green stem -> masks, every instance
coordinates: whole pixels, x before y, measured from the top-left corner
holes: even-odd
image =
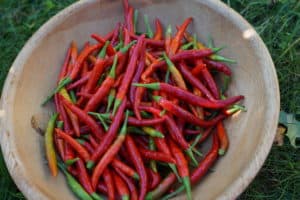
[[[102,58],[103,59],[105,57],[107,48],[110,42],[108,41],[106,41],[99,54],[98,53],[98,58]]]
[[[156,129],[149,127],[142,127],[142,130],[150,136],[153,137],[164,138],[164,136],[161,132],[156,130]]]
[[[149,38],[153,38],[153,32],[151,26],[149,22],[148,15],[145,14],[144,17],[144,21],[146,28],[146,34],[148,37]]]
[[[103,126],[106,132],[109,128],[109,126],[108,125],[103,118],[100,113],[92,112],[88,112],[88,114],[92,115],[98,118]]]
[[[198,164],[198,162],[194,156],[193,152],[191,148],[191,147],[186,150],[186,154],[189,156],[192,161],[193,165],[197,166]]]
[[[115,79],[116,75],[116,73],[115,72],[118,60],[118,56],[116,54],[114,57],[113,64],[110,71],[108,75],[109,76],[114,79]]]
[[[77,162],[79,159],[78,157],[75,158],[66,160],[65,163],[67,166],[70,166]]]
[[[160,88],[160,83],[154,83],[144,84],[138,83],[134,83],[131,85],[139,87],[143,87],[154,90],[159,90]]]
[[[133,41],[129,43],[129,44],[125,46],[120,49],[120,52],[125,53],[129,50],[129,48],[133,46],[136,42],[136,40]]]
[[[149,139],[149,149],[155,151],[156,149],[155,145],[154,140],[151,136]],[[158,172],[157,169],[156,161],[155,160],[151,160],[150,162],[150,166],[152,170],[156,173]]]
[[[183,192],[185,188],[183,187],[185,186],[182,186],[180,187],[173,192],[161,198],[161,200],[167,200],[172,198],[176,196],[182,192]]]
[[[187,177],[183,177],[182,180],[184,186],[186,191],[187,196],[187,200],[192,200],[192,198],[191,185],[189,176],[185,176]]]
[[[106,112],[110,112],[109,111],[115,98],[116,92],[116,90],[115,89],[111,89],[109,94],[108,97],[108,102],[106,110]]]
[[[77,101],[76,95],[73,89],[72,91],[71,89],[70,93],[70,97],[73,103],[75,104]]]

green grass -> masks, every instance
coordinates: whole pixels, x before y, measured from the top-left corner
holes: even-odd
[[[300,2],[296,0],[276,0],[271,1],[267,0],[223,0],[247,19],[256,29],[268,47],[275,63],[279,80],[281,93],[281,109],[295,114],[300,115]],[[73,2],[75,0],[0,0],[0,88],[2,89],[4,81],[10,66],[24,44],[33,33],[46,21],[57,12]],[[284,147],[274,146],[266,162],[260,172],[252,183],[240,197],[239,199],[289,199],[300,199],[300,151],[292,148],[286,140]],[[1,199],[9,200],[12,199],[25,199],[22,195],[16,188],[7,171],[1,153],[0,158],[0,189]]]

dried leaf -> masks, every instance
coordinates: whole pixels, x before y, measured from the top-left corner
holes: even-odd
[[[300,122],[296,120],[295,116],[293,114],[289,114],[283,111],[280,112],[279,122],[283,124],[283,125],[287,127],[287,130],[286,135],[289,139],[291,144],[294,148],[300,148],[300,144],[297,144],[297,141],[300,141]]]

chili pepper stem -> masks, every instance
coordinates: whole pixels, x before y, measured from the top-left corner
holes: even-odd
[[[223,149],[219,149],[218,151],[218,155],[223,156],[226,152],[227,151]]]
[[[187,177],[183,177],[182,180],[183,184],[187,194],[187,200],[192,200],[192,198],[191,185],[189,176],[185,176]]]
[[[92,161],[88,161],[86,165],[87,169],[92,169],[94,167],[95,163]]]
[[[90,196],[95,200],[103,200],[105,199],[101,197],[101,196],[94,192],[94,194],[93,192]]]
[[[123,101],[119,99],[115,99],[115,101],[112,114],[114,117],[115,114],[122,102]]]
[[[159,83],[153,83],[145,84],[137,83],[133,83],[133,85],[139,87],[143,87],[154,90],[159,90]]]
[[[135,172],[132,177],[136,180],[140,180],[140,179],[139,175]]]
[[[130,200],[129,195],[124,195],[120,198],[123,200]]]
[[[77,162],[79,159],[78,157],[75,158],[66,160],[65,163],[67,166],[70,166]]]
[[[70,77],[66,77],[60,81],[58,85],[50,94],[41,105],[43,106],[47,103],[48,103],[49,100],[64,87],[73,81],[71,79]]]
[[[176,196],[182,192],[184,191],[185,187],[183,186],[181,186],[173,192],[161,198],[161,200],[167,200],[172,198]]]
[[[194,156],[193,152],[191,147],[186,150],[186,154],[191,158],[193,164],[196,166],[198,165],[198,163],[195,157]]]
[[[175,164],[169,163],[168,164],[169,166],[175,175],[177,179],[181,184],[182,180],[179,175]]]

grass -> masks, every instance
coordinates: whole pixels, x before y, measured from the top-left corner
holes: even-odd
[[[249,21],[255,28],[266,44],[274,60],[279,80],[281,93],[281,109],[296,114],[299,119],[300,113],[300,2],[296,0],[251,0],[222,0],[237,11]],[[0,47],[1,51],[0,56],[0,88],[2,89],[4,81],[10,66],[24,44],[28,39],[43,23],[60,10],[72,3],[75,0],[0,0]],[[260,172],[252,183],[240,197],[241,200],[254,199],[300,199],[300,151],[292,148],[286,140],[283,147],[274,146],[268,158]],[[18,190],[11,179],[6,169],[1,153],[0,158],[0,189],[1,199],[11,200],[14,199],[24,199],[23,195]]]

